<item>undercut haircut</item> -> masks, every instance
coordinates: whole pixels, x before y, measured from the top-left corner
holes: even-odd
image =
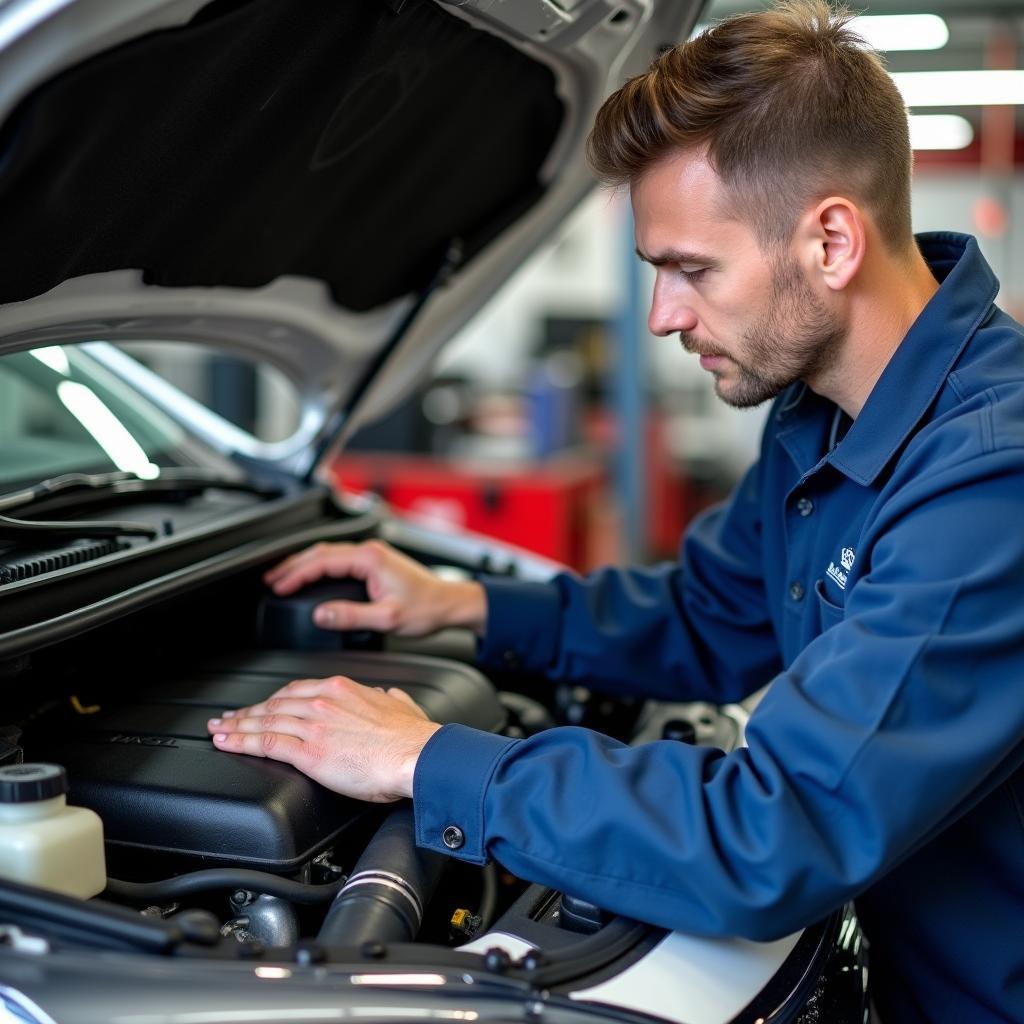
[[[587,145],[589,161],[603,184],[613,187],[631,184],[658,162],[681,151],[705,151],[728,196],[731,214],[749,222],[763,248],[788,242],[799,216],[811,203],[838,194],[868,210],[890,251],[901,255],[913,249],[910,206],[912,160],[907,113],[903,99],[880,59],[849,26],[851,12],[822,0],[787,0],[768,10],[731,17],[661,54],[645,73],[633,78],[607,99],[599,111]]]

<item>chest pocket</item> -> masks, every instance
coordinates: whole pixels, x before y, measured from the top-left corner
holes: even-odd
[[[835,604],[827,595],[824,580],[818,579],[814,585],[814,589],[818,604],[821,633],[825,631],[838,623],[843,619],[845,610],[843,606]]]

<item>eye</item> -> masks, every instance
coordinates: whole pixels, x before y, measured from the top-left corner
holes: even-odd
[[[695,284],[699,282],[707,272],[708,268],[704,267],[696,270],[691,271],[680,269],[679,273],[689,282]]]

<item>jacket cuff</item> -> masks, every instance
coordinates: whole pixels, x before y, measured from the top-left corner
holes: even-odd
[[[529,582],[482,576],[478,581],[483,585],[487,600],[487,621],[485,634],[478,646],[477,658],[484,665],[510,671],[523,670],[543,673],[551,668],[555,660],[561,620],[561,596],[556,584],[544,582]]]
[[[413,797],[416,843],[420,847],[453,856],[468,862],[481,865],[487,862],[483,806],[485,793],[499,760],[518,741],[456,724],[448,724],[433,734],[419,756],[414,774]]]

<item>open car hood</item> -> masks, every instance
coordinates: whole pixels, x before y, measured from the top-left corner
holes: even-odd
[[[0,353],[49,343],[190,340],[274,365],[297,385],[304,408],[299,435],[263,455],[302,472],[361,424],[384,413],[411,391],[438,350],[592,187],[582,148],[596,109],[607,94],[693,25],[702,0],[303,0],[132,0],[11,0],[0,7],[0,218],[6,229],[0,289]],[[176,415],[188,417],[141,369],[134,383]]]

